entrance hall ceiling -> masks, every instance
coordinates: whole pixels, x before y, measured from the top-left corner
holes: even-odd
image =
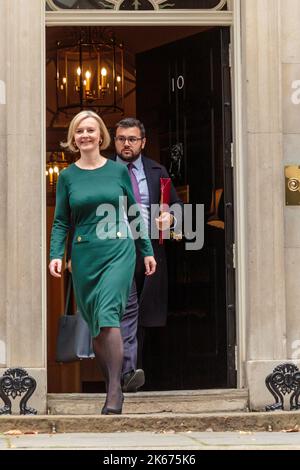
[[[134,54],[146,51],[151,49],[200,32],[209,29],[209,27],[190,26],[180,27],[176,26],[172,27],[160,26],[155,27],[151,26],[132,26],[130,27],[122,26],[104,28],[103,30],[110,34],[114,35],[116,38],[124,43],[125,50]],[[58,40],[67,40],[68,38],[73,36],[74,27],[50,27],[46,29],[47,37],[47,52],[56,51],[56,44]]]

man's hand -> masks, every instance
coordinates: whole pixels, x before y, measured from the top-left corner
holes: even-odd
[[[60,278],[61,276],[62,260],[60,259],[53,259],[49,264],[49,270],[51,275],[55,277]]]
[[[145,275],[149,276],[154,274],[156,270],[156,264],[157,264],[153,256],[147,256],[143,258],[145,259],[144,260],[145,268],[146,268]]]
[[[162,212],[160,216],[159,217],[155,219],[158,230],[162,231],[167,230],[173,225],[174,219],[173,215],[168,212]]]

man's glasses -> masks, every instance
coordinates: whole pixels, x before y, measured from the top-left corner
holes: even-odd
[[[138,137],[132,136],[125,138],[127,137],[121,136],[117,136],[116,138],[115,136],[115,141],[124,145],[126,142],[127,140],[130,145],[135,145],[138,141],[143,139],[143,137]]]

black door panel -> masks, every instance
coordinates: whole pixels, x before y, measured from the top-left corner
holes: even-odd
[[[201,251],[186,251],[184,242],[166,242],[169,274],[169,311],[167,327],[161,328],[147,328],[144,351],[144,364],[146,372],[146,388],[154,390],[165,389],[185,389],[235,386],[234,348],[235,344],[234,274],[232,259],[233,235],[233,210],[232,169],[228,154],[231,148],[231,117],[230,76],[228,64],[228,46],[229,31],[223,27],[210,30],[137,55],[137,116],[145,123],[147,134],[147,154],[170,168],[175,186],[189,187],[189,203],[205,205],[205,244]],[[178,166],[170,157],[176,145],[182,155]]]

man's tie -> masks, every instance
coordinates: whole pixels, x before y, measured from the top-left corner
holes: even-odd
[[[133,163],[129,163],[127,166],[129,173],[131,181],[134,194],[136,201],[139,204],[141,204],[141,196],[139,190],[138,182],[136,177],[133,171],[134,166]]]

